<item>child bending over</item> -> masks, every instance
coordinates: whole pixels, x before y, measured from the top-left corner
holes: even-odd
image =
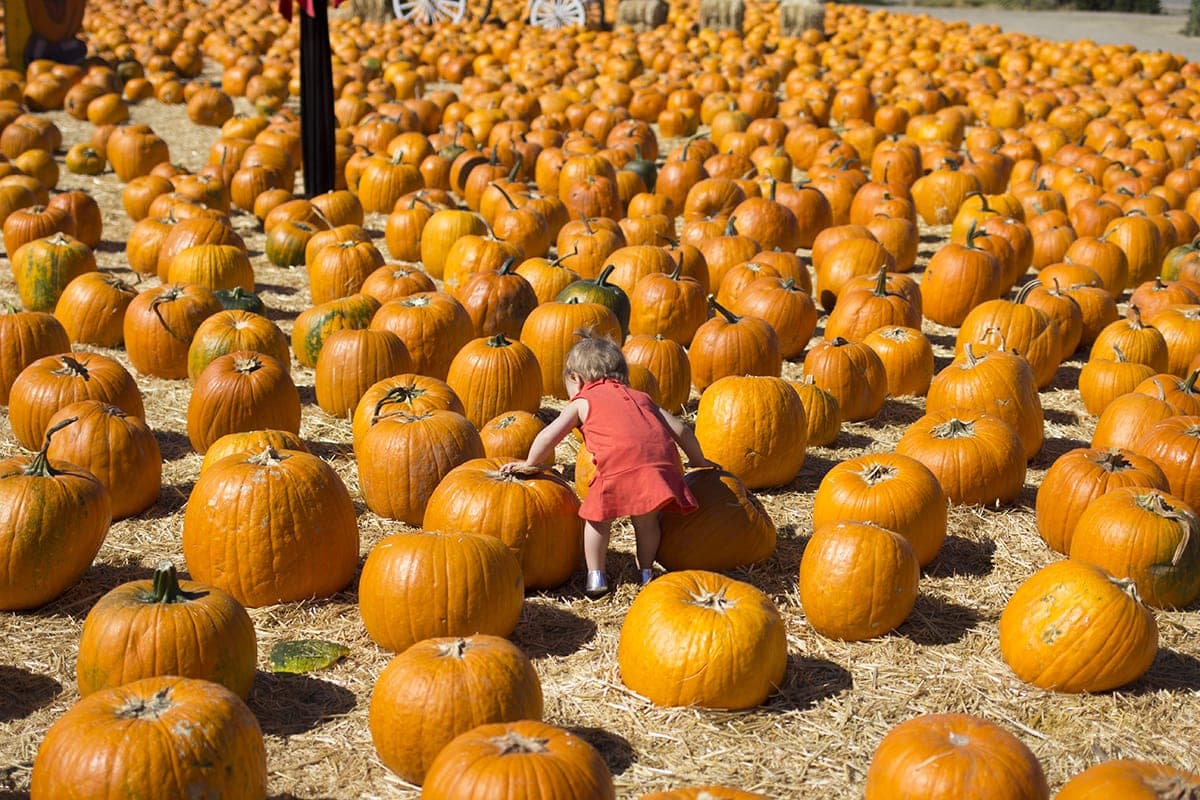
[[[592,453],[596,468],[579,513],[584,520],[584,550],[587,569],[586,596],[598,598],[609,591],[604,569],[612,519],[630,515],[636,538],[637,561],[643,586],[650,581],[661,535],[658,513],[663,510],[684,514],[697,509],[696,501],[683,479],[675,444],[685,452],[692,467],[715,466],[706,459],[693,432],[678,419],[655,404],[648,394],[628,387],[627,362],[618,346],[605,338],[584,338],[569,351],[564,365],[564,379],[570,400],[558,417],[537,435],[525,460],[504,465],[504,472],[523,471],[553,461],[554,448],[573,428],[580,427],[587,449]]]

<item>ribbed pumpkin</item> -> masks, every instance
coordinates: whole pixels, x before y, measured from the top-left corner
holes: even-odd
[[[560,798],[588,798],[592,800],[612,800],[616,797],[610,772],[599,752],[580,737],[559,728],[532,720],[487,724],[472,729],[450,741],[439,753],[427,771],[421,796],[427,800],[458,800],[469,797],[492,797],[513,800],[550,800]]]
[[[518,410],[532,413],[539,409],[542,393],[541,371],[533,352],[522,342],[509,340],[502,332],[493,336],[475,339],[462,347],[451,362],[446,381],[463,402],[467,418],[478,428],[502,412]]]
[[[764,376],[731,376],[716,380],[701,395],[695,423],[697,438],[707,457],[739,477],[748,489],[787,485],[793,480],[803,464],[807,439],[807,425],[798,395],[783,378]]]
[[[384,257],[372,242],[351,239],[322,247],[314,253],[307,263],[307,271],[313,304],[319,304],[357,293],[371,274],[385,263]]]
[[[1161,390],[1154,396],[1134,391],[1113,399],[1097,420],[1091,444],[1095,448],[1116,448],[1130,449],[1136,447],[1148,425],[1175,415],[1177,411],[1164,400],[1165,395]]]
[[[426,376],[405,373],[381,380],[369,387],[362,396],[355,410],[352,421],[352,439],[357,442],[364,436],[376,417],[400,411],[415,414],[437,409],[444,409],[456,412],[465,416],[465,408],[456,393],[446,382]]]
[[[692,384],[701,393],[720,378],[737,375],[779,376],[783,364],[779,338],[774,329],[765,321],[757,317],[735,314],[721,306],[709,295],[709,304],[717,313],[697,329],[688,352],[692,371]]]
[[[685,347],[689,345],[696,331],[706,320],[708,311],[705,291],[702,285],[693,278],[682,275],[682,265],[680,261],[670,273],[652,272],[640,278],[629,293],[631,311],[629,327],[630,334],[659,335],[677,342]]]
[[[969,236],[965,245],[951,243],[941,247],[929,260],[921,284],[924,315],[930,320],[939,324],[954,327],[962,325],[973,308],[988,300],[998,297],[1001,286],[1001,267],[994,255],[974,245],[974,237]]]
[[[316,363],[314,381],[317,405],[326,413],[335,417],[344,417],[356,408],[366,390],[379,381],[410,371],[412,362],[406,347],[397,335],[388,330],[364,329],[343,329],[333,333],[326,339]]]
[[[779,339],[781,356],[785,359],[797,358],[804,350],[812,336],[817,323],[817,311],[809,292],[791,277],[781,278],[762,277],[753,281],[739,294],[729,308],[734,314],[758,317],[770,325]]]
[[[1030,800],[1048,800],[1050,794],[1046,779],[1037,758],[1022,742],[1006,730],[983,718],[965,714],[927,714],[910,719],[892,728],[876,748],[867,773],[865,800]]]
[[[1115,321],[1103,328],[1093,343],[1091,353],[1108,354],[1113,346],[1117,346],[1129,361],[1150,365],[1158,373],[1168,372],[1168,352],[1166,342],[1161,332],[1143,321],[1140,311],[1136,305],[1130,305],[1126,319]]]
[[[220,589],[191,581],[179,581],[174,565],[168,561],[158,564],[152,579],[127,582],[107,592],[91,609],[84,621],[75,673],[81,696],[150,676],[173,675],[215,681],[244,699],[248,696],[254,681],[257,656],[255,627],[242,605]]]
[[[876,352],[884,366],[888,384],[888,396],[926,396],[933,378],[935,361],[932,346],[929,340],[919,329],[899,326],[890,326],[875,329],[862,338],[862,342]]]
[[[983,302],[970,311],[960,327],[955,344],[956,356],[962,356],[970,344],[978,353],[988,349],[1005,349],[1018,353],[1028,362],[1038,387],[1045,387],[1052,381],[1060,363],[1059,354],[1060,345],[1054,328],[1045,312],[1024,302],[1032,284],[1027,284],[1014,300],[999,299]]]
[[[86,272],[72,279],[64,289],[54,309],[54,316],[61,322],[72,342],[108,347],[119,347],[123,342],[123,323],[126,310],[137,293],[133,286],[113,275],[99,272]]]
[[[815,384],[836,398],[843,420],[858,421],[873,418],[882,407],[886,399],[888,385],[886,372],[882,362],[874,350],[862,343],[839,339],[828,340],[822,339],[810,349],[804,360],[805,377],[812,377]]]
[[[138,372],[160,378],[188,378],[188,351],[193,337],[203,321],[224,309],[211,290],[200,286],[183,284],[168,284],[142,291],[131,301],[126,311],[123,328],[126,349],[131,363]]]
[[[806,424],[808,430],[807,441],[810,446],[827,446],[836,441],[841,425],[841,412],[837,399],[830,393],[814,383],[812,376],[806,376],[803,381],[788,381],[799,397],[805,412]]]
[[[482,442],[474,426],[462,415],[448,410],[437,409],[416,413],[401,411],[385,412],[374,416],[367,431],[354,443],[355,456],[359,466],[359,483],[363,499],[371,510],[383,517],[400,520],[415,526],[420,525],[429,499],[437,485],[455,467],[471,459],[484,457]]]
[[[896,452],[916,459],[931,470],[951,503],[987,505],[1014,501],[1018,496],[1023,486],[1026,469],[1022,443],[1014,430],[1005,421],[985,412],[950,407],[925,414],[907,429],[896,446]]]
[[[839,337],[859,342],[876,329],[887,326],[899,326],[920,329],[922,315],[920,306],[903,293],[889,289],[887,268],[880,267],[870,288],[851,280],[843,289],[836,306],[826,320],[824,336],[830,339]]]
[[[369,327],[371,320],[380,307],[379,300],[364,294],[356,294],[304,309],[294,320],[291,337],[292,348],[298,363],[308,367],[315,367],[320,352],[327,338],[336,331],[348,328],[363,329]]]
[[[908,540],[921,566],[925,566],[936,557],[946,535],[947,506],[946,497],[937,479],[929,469],[913,458],[893,453],[874,453],[851,458],[836,464],[823,477],[813,500],[812,523],[815,530],[838,521],[854,521],[869,522],[900,534]]]
[[[1167,307],[1147,316],[1147,323],[1161,332],[1167,348],[1167,371],[1182,378],[1189,373],[1191,364],[1200,353],[1200,305],[1190,305],[1181,304]]]
[[[239,350],[220,356],[212,361],[197,378],[188,402],[187,427],[189,441],[196,452],[203,454],[211,444],[226,434],[261,429],[279,429],[299,434],[301,407],[299,392],[281,363],[271,356],[251,351]]]
[[[1138,600],[1132,581],[1115,579],[1101,568],[1072,558],[1048,564],[1024,581],[1006,604],[999,621],[999,645],[1002,656],[1020,679],[1039,688],[1069,693],[1100,692],[1126,685],[1147,672],[1157,653],[1158,631],[1153,613]]]
[[[31,775],[30,798],[38,800],[67,797],[74,793],[98,798],[118,784],[130,796],[188,797],[193,796],[221,797],[227,800],[261,800],[267,793],[266,752],[256,717],[231,690],[210,681],[174,676],[147,678],[95,692],[77,703],[52,725],[38,748]],[[161,771],[139,768],[138,761],[161,765]]]
[[[1164,608],[1181,608],[1190,604],[1200,593],[1200,519],[1191,507],[1174,495],[1158,489],[1131,486],[1114,489],[1096,498],[1080,515],[1070,543],[1070,555],[1074,559],[1096,565],[1118,578],[1128,578],[1136,584],[1139,596],[1148,605]]]
[[[275,358],[286,373],[290,371],[290,355],[287,338],[275,324],[260,314],[237,309],[224,309],[205,319],[196,330],[188,350],[188,376],[194,383],[208,365],[217,358],[228,353],[245,350],[258,352]]]
[[[297,433],[272,429],[259,429],[250,431],[230,433],[219,438],[206,450],[200,469],[201,473],[227,456],[243,453],[250,454],[261,452],[269,446],[277,450],[289,450],[308,451],[307,446]]]
[[[58,353],[70,352],[71,344],[67,329],[54,317],[48,313],[23,311],[9,305],[0,305],[0,405],[8,405],[11,387],[18,376],[26,367],[41,358]]]
[[[775,550],[777,533],[774,523],[758,499],[748,492],[736,475],[720,469],[700,469],[687,472],[684,477],[685,482],[696,498],[699,508],[688,515],[663,514],[661,518],[662,535],[656,560],[669,570],[691,569],[722,570],[734,569],[760,562],[770,557]]]
[[[1055,800],[1106,800],[1117,796],[1126,800],[1161,800],[1174,797],[1183,797],[1200,792],[1200,774],[1185,771],[1170,765],[1130,759],[1117,759],[1098,763],[1072,777],[1061,789]]]
[[[1078,385],[1081,400],[1088,413],[1098,417],[1110,403],[1122,395],[1134,391],[1139,384],[1157,374],[1152,366],[1127,360],[1119,347],[1113,344],[1111,354],[1103,354],[1093,348],[1092,355],[1080,370]]]
[[[673,414],[680,414],[691,393],[691,373],[689,356],[682,344],[664,337],[635,334],[629,337],[621,349],[630,367],[643,366],[654,378],[659,388],[659,404]]]
[[[849,641],[861,641],[888,633],[907,618],[916,602],[920,567],[911,545],[898,533],[866,522],[838,521],[817,527],[805,547],[799,570],[799,597],[809,625],[824,636]]]
[[[644,587],[628,610],[621,628],[617,654],[622,683],[659,706],[697,706],[705,708],[746,709],[761,704],[783,679],[787,665],[787,646],[782,617],[768,597],[752,585],[701,569],[667,573]]]
[[[397,335],[408,351],[411,361],[408,371],[444,380],[453,359],[462,346],[475,337],[470,317],[458,301],[445,292],[422,292],[384,304],[375,315],[370,326],[373,330],[387,330]]]
[[[49,461],[47,453],[55,434],[75,420],[68,418],[46,432],[42,449],[33,457],[17,456],[0,462],[0,566],[0,610],[10,611],[41,607],[73,586],[87,570],[103,542],[111,521],[111,501],[103,485],[90,473],[69,463]]]
[[[1149,423],[1133,450],[1160,466],[1169,484],[1169,491],[1184,502],[1193,507],[1200,503],[1200,416],[1188,415],[1179,415]]]
[[[550,471],[528,476],[501,473],[499,469],[506,459],[475,458],[456,467],[445,476],[430,496],[421,525],[428,530],[481,533],[499,538],[511,549],[521,564],[525,587],[529,589],[554,589],[566,582],[580,563],[583,552],[583,521],[578,517],[579,501],[570,485]]]
[[[64,406],[82,400],[91,399],[113,404],[129,415],[144,417],[142,397],[132,376],[115,360],[99,354],[80,353],[44,357],[27,366],[13,383],[9,397],[9,422],[19,443],[28,450],[38,450],[51,417]]]
[[[176,255],[195,246],[205,244],[229,245],[245,251],[246,247],[241,237],[225,221],[205,216],[198,216],[180,220],[167,234],[158,250],[155,269],[160,281],[168,282],[172,263]]]
[[[420,784],[438,752],[456,736],[482,724],[530,719],[540,720],[544,709],[541,684],[531,662],[515,645],[495,635],[474,634],[464,638],[442,637],[426,639],[401,652],[388,663],[376,682],[371,697],[369,719],[372,741],[382,762],[405,781]]]
[[[528,412],[515,411],[504,413],[485,423],[479,430],[486,458],[508,458],[521,459],[527,455],[537,434],[545,427],[545,423],[537,416]]]
[[[255,277],[249,258],[244,249],[232,244],[210,244],[206,243],[193,246],[179,252],[172,258],[165,281],[173,283],[196,284],[212,290],[229,289],[240,287],[249,293],[255,290]]]
[[[564,301],[539,304],[530,314],[522,327],[520,340],[532,350],[541,369],[543,394],[560,399],[567,399],[566,387],[563,381],[563,368],[567,352],[578,341],[581,334],[607,338],[615,342],[622,341],[620,322],[610,308],[599,303]]]
[[[204,471],[194,485],[184,513],[182,544],[189,571],[196,580],[223,588],[248,608],[331,595],[345,587],[353,577],[358,555],[358,529],[353,503],[343,482],[325,461],[307,452],[266,448],[256,453],[231,455]]]
[[[523,584],[519,562],[499,539],[478,534],[416,531],[389,535],[374,546],[365,561],[359,581],[359,610],[369,636],[384,649],[400,653],[419,641],[433,637],[471,635],[477,633],[506,636],[517,626],[523,603]]]
[[[77,277],[96,270],[96,260],[90,248],[82,242],[60,231],[50,236],[33,240],[23,245],[10,255],[11,264],[18,294],[24,307],[36,311],[53,311],[67,285]]]

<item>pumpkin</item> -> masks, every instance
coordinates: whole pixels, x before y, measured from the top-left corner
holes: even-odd
[[[38,749],[31,777],[30,797],[45,800],[81,793],[100,797],[117,784],[133,796],[187,797],[189,793],[235,800],[253,800],[267,796],[266,754],[262,734],[254,715],[235,693],[219,684],[196,678],[168,676],[144,678],[124,685],[100,690],[79,701],[50,727]],[[146,770],[136,766],[143,761],[162,766],[162,770]]]
[[[1165,400],[1165,394],[1159,386],[1155,396],[1134,391],[1118,397],[1109,403],[1097,421],[1091,444],[1093,448],[1115,447],[1129,449],[1136,447],[1148,425],[1175,415],[1177,411]]]
[[[457,291],[456,295],[468,313],[477,336],[490,336],[499,332],[514,338],[519,336],[521,327],[528,315],[539,303],[532,287],[525,278],[512,270],[517,258],[509,256],[500,266],[498,271],[484,270],[471,274]]]
[[[1182,377],[1189,375],[1191,362],[1200,354],[1200,305],[1175,304],[1147,316],[1147,323],[1162,334],[1167,350],[1167,372]]]
[[[254,626],[244,608],[223,590],[190,581],[179,582],[174,564],[166,560],[157,566],[152,579],[127,582],[109,591],[92,607],[84,621],[76,667],[77,680],[81,696],[148,677],[174,675],[217,682],[242,698],[247,697],[254,682],[257,651]]]
[[[1156,328],[1144,323],[1140,311],[1136,305],[1131,305],[1126,319],[1114,321],[1102,329],[1092,345],[1092,353],[1110,353],[1113,346],[1119,347],[1127,360],[1137,363],[1147,364],[1155,369],[1156,373],[1168,372],[1168,350],[1164,335]]]
[[[132,376],[115,360],[99,354],[81,353],[43,357],[26,367],[13,383],[9,398],[9,422],[19,443],[30,451],[38,449],[51,417],[64,406],[80,400],[93,399],[112,404],[128,414],[140,417],[145,416],[142,397]]]
[[[334,332],[344,329],[366,329],[380,307],[379,300],[364,294],[356,294],[351,296],[312,306],[299,313],[294,321],[291,336],[292,349],[298,362],[306,367],[315,367],[320,352],[327,338]]]
[[[204,471],[193,486],[184,514],[182,538],[183,553],[193,578],[227,591],[248,608],[317,597],[327,597],[345,587],[354,576],[358,554],[358,529],[353,503],[341,479],[326,462],[311,453],[266,447],[261,452],[232,454]]]
[[[1181,608],[1190,604],[1200,593],[1200,520],[1192,508],[1176,496],[1159,489],[1129,486],[1112,489],[1093,500],[1080,515],[1070,542],[1070,557],[1099,566],[1117,578],[1133,580],[1139,596],[1148,605],[1167,608]]]
[[[1072,777],[1062,788],[1056,796],[1057,800],[1104,800],[1110,797],[1120,797],[1129,800],[1161,800],[1175,796],[1186,796],[1200,791],[1200,774],[1185,771],[1169,765],[1131,759],[1116,759],[1098,763]]]
[[[261,429],[280,429],[299,434],[301,411],[299,392],[283,365],[275,357],[251,351],[239,350],[218,357],[208,364],[197,378],[188,402],[187,419],[188,438],[195,452],[203,454],[211,444],[226,434]]]
[[[46,356],[70,351],[71,345],[67,329],[53,316],[43,312],[22,311],[12,306],[0,306],[0,405],[8,405],[11,387],[21,372],[29,365]]]
[[[746,315],[737,315],[722,306],[710,294],[708,303],[718,313],[698,328],[689,349],[693,385],[701,393],[720,378],[733,375],[753,375],[778,376],[782,366],[779,338],[772,327],[762,319]]]
[[[49,236],[30,241],[11,253],[11,262],[18,293],[24,308],[36,311],[53,311],[67,285],[76,277],[96,270],[96,261],[91,249],[82,242],[59,231]]]
[[[793,480],[803,464],[807,439],[807,425],[798,395],[782,378],[766,376],[743,376],[731,375],[719,379],[707,387],[701,396],[696,418],[696,436],[707,457],[736,475],[748,489],[785,485]]]
[[[475,336],[470,316],[458,300],[444,292],[421,292],[383,304],[370,323],[371,330],[389,331],[399,337],[410,357],[410,366],[405,370],[444,380],[454,357],[461,348]]]
[[[123,343],[123,323],[126,310],[137,293],[133,286],[114,275],[98,272],[85,272],[71,280],[62,291],[53,312],[73,342],[111,348],[118,347]]]
[[[815,384],[810,374],[802,381],[788,381],[799,397],[804,410],[808,432],[807,441],[809,445],[820,446],[827,446],[836,441],[841,425],[841,412],[837,399],[830,393]]]
[[[171,283],[196,284],[215,291],[239,287],[248,292],[253,292],[255,285],[254,273],[248,256],[245,250],[232,244],[215,244],[205,243],[193,246],[179,252],[172,258],[167,273],[166,280]]]
[[[760,705],[783,679],[787,666],[787,646],[782,617],[768,597],[752,585],[701,569],[667,573],[644,587],[631,605],[622,624],[617,654],[621,680],[628,688],[660,706],[697,706],[705,708],[744,709]]]
[[[40,607],[72,587],[87,570],[103,542],[111,521],[111,501],[105,488],[93,474],[66,462],[52,462],[47,455],[55,433],[76,420],[67,418],[46,431],[43,446],[34,457],[15,456],[0,463],[0,565],[0,610],[20,610]]]
[[[825,322],[825,338],[842,338],[852,341],[860,341],[876,329],[887,326],[898,326],[919,329],[921,322],[921,306],[899,292],[889,290],[886,267],[880,267],[871,288],[855,284],[856,280],[848,281],[839,295],[838,302]]]
[[[140,292],[130,303],[126,310],[123,328],[124,339],[130,362],[139,373],[164,378],[184,378],[188,376],[188,352],[193,337],[205,319],[223,310],[221,304],[211,290],[197,285],[168,284]]]
[[[520,800],[551,800],[555,798],[588,798],[592,800],[612,800],[616,796],[609,770],[599,752],[575,734],[533,719],[480,725],[452,739],[438,754],[426,772],[422,796],[428,800],[459,800],[482,796]]]
[[[432,637],[467,636],[477,633],[506,636],[517,626],[523,603],[523,586],[520,565],[507,546],[497,538],[473,533],[448,533],[416,531],[388,535],[374,546],[364,562],[359,581],[358,602],[364,626],[373,641],[386,650],[402,652],[418,642]]]
[[[495,635],[475,634],[464,638],[444,637],[424,639],[391,659],[377,680],[371,695],[369,718],[372,741],[382,762],[405,781],[420,784],[439,751],[456,736],[482,724],[542,719],[543,699],[540,682],[531,662],[515,645]],[[417,729],[421,736],[411,735]]]
[[[532,413],[539,409],[542,393],[541,371],[532,350],[526,344],[508,339],[502,332],[493,336],[476,339],[463,346],[455,356],[449,367],[446,382],[463,401],[467,418],[478,428],[502,412],[519,410]]]
[[[476,458],[449,471],[429,498],[421,526],[428,530],[467,531],[495,536],[505,542],[521,562],[525,587],[532,589],[554,588],[563,584],[574,571],[582,558],[583,522],[578,518],[579,502],[569,485],[552,473],[544,472],[527,477],[499,472],[503,460]]]
[[[769,558],[775,550],[777,533],[774,523],[758,499],[748,492],[736,475],[721,469],[700,469],[686,472],[684,481],[697,500],[698,510],[686,515],[664,513],[660,519],[662,534],[656,559],[668,570],[686,569],[725,570],[751,565]]]
[[[829,393],[836,399],[843,419],[853,421],[869,419],[875,416],[883,406],[887,393],[887,376],[882,362],[877,354],[865,344],[839,339],[827,340],[823,339],[810,349],[804,360],[805,377],[811,376],[816,385]]]
[[[798,357],[809,343],[817,323],[817,312],[811,297],[805,288],[789,276],[785,278],[764,277],[756,279],[744,288],[730,306],[730,311],[737,315],[757,317],[768,323],[779,338],[781,358],[790,359]]]
[[[415,526],[420,524],[430,497],[436,487],[453,468],[471,459],[484,457],[483,446],[476,429],[463,415],[448,410],[435,409],[416,413],[392,411],[374,415],[366,432],[354,443],[355,456],[359,466],[359,483],[363,499],[371,510],[383,517],[400,520]]]
[[[918,329],[899,326],[889,326],[874,329],[861,340],[876,353],[883,364],[888,384],[887,396],[923,396],[927,394],[934,376],[934,356],[931,341]]]
[[[681,412],[691,392],[691,377],[690,362],[686,351],[682,344],[664,337],[635,334],[628,338],[622,349],[628,365],[635,370],[639,367],[645,368],[653,378],[658,387],[659,395],[658,404],[675,415]]]
[[[690,344],[696,331],[706,320],[708,311],[705,291],[699,281],[682,274],[682,263],[678,263],[669,273],[653,272],[640,278],[632,289],[629,298],[631,312],[629,330],[631,334],[661,335],[686,347]]]
[[[621,327],[622,339],[628,334],[631,310],[629,298],[625,290],[608,280],[616,268],[610,263],[600,273],[596,279],[582,279],[570,284],[561,291],[555,299],[558,303],[575,302],[600,304],[610,309],[616,317]]]
[[[1019,739],[998,725],[980,717],[964,714],[946,713],[917,716],[893,727],[876,748],[868,769],[865,796],[866,800],[918,800],[1048,800],[1050,794],[1046,779],[1037,758]]]
[[[411,366],[408,350],[397,335],[388,330],[365,329],[345,329],[333,332],[326,341],[317,360],[314,379],[317,406],[333,417],[344,417],[356,407],[365,391],[380,380],[407,372]]]
[[[1146,380],[1157,374],[1152,366],[1127,360],[1119,347],[1115,343],[1112,347],[1112,359],[1104,357],[1093,348],[1093,354],[1080,370],[1078,389],[1086,410],[1094,416],[1100,416],[1108,405],[1120,396],[1133,391]]]
[[[490,420],[478,429],[486,458],[503,458],[522,459],[529,451],[537,434],[545,427],[545,423],[537,416],[528,412],[515,411],[504,413]]]
[[[972,309],[984,302],[998,297],[1000,292],[1001,268],[995,256],[975,245],[974,236],[968,236],[966,244],[950,243],[939,248],[930,259],[926,267],[921,286],[924,315],[933,322],[950,327],[962,326]]]
[[[522,327],[520,340],[532,350],[541,369],[543,393],[559,399],[568,399],[563,376],[563,368],[567,353],[583,334],[608,338],[616,342],[622,338],[620,322],[610,308],[601,304],[571,300],[563,302],[556,301],[540,304],[530,313]]]
[[[888,633],[907,618],[916,602],[920,566],[911,546],[901,534],[865,522],[837,521],[816,527],[804,550],[799,570],[799,597],[808,622],[821,635],[847,641],[860,641]]]
[[[1039,688],[1069,693],[1106,691],[1132,682],[1148,670],[1157,653],[1158,631],[1154,616],[1137,597],[1132,581],[1118,580],[1097,566],[1073,559],[1050,563],[1024,581],[1006,604],[999,621],[999,645],[1001,653],[1018,678]]]
[[[896,446],[895,452],[917,459],[931,470],[951,502],[964,505],[985,505],[1011,502],[1017,498],[1023,486],[1026,468],[1023,445],[1014,429],[1006,422],[986,412],[952,407],[925,414],[907,429]]]

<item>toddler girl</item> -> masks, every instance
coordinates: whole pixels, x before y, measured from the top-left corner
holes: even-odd
[[[629,387],[626,361],[618,346],[605,338],[584,338],[569,351],[564,365],[564,379],[570,400],[559,416],[537,435],[525,460],[504,465],[503,472],[525,471],[552,460],[555,447],[572,429],[579,427],[597,467],[579,514],[585,520],[584,547],[587,575],[585,595],[599,598],[609,590],[604,570],[612,519],[630,515],[636,537],[637,560],[642,584],[648,584],[661,536],[658,514],[662,509],[683,514],[697,509],[696,500],[683,480],[675,444],[681,447],[693,467],[713,466],[704,456],[695,434],[678,419],[655,404],[647,394]]]

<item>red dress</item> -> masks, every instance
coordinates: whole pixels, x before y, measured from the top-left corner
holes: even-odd
[[[584,520],[601,521],[629,515],[643,514],[662,509],[678,513],[687,513],[697,508],[697,501],[684,482],[674,438],[658,413],[658,407],[648,395],[615,380],[605,379],[586,383],[575,397],[587,401],[588,411],[581,430],[588,450],[592,453],[596,469],[579,514]]]

